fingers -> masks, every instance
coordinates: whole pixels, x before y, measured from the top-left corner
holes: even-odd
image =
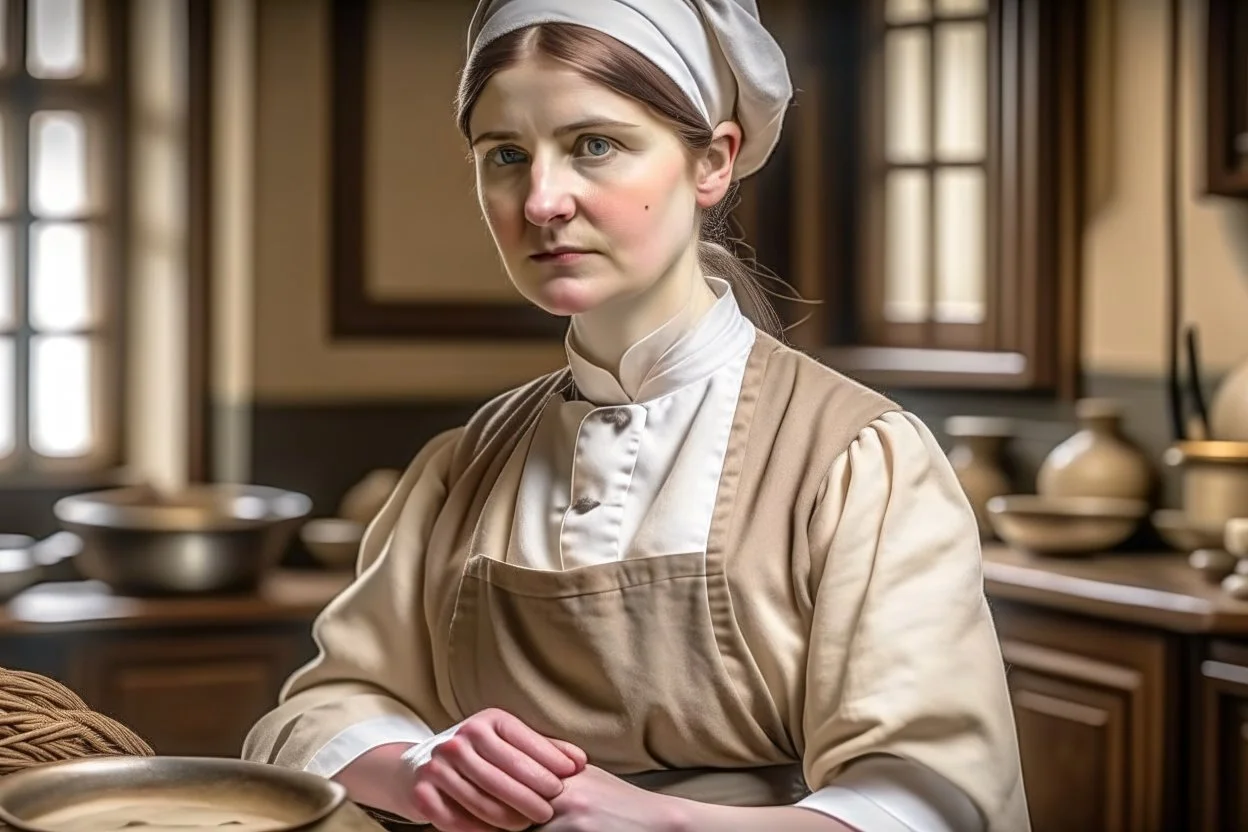
[[[473,806],[460,800],[462,805],[486,820],[492,820],[496,815],[484,816],[472,808],[484,801],[496,805],[500,803],[534,823],[544,823],[554,815],[547,799],[524,782],[525,775],[542,775],[555,781],[555,794],[562,790],[560,781],[515,750],[510,748],[512,758],[506,754],[507,745],[496,737],[491,737],[471,744],[455,738],[442,745],[439,762],[464,782],[454,795],[458,801],[461,792],[467,794],[466,785],[475,793]],[[447,776],[440,779],[452,784],[455,778]],[[526,828],[528,823],[516,828]]]
[[[588,757],[585,751],[579,747],[571,743],[565,741],[551,738],[550,741],[574,762],[578,774],[588,763]]]
[[[451,753],[441,758],[430,761],[424,773],[424,782],[433,785],[445,801],[465,811],[492,829],[513,830],[517,831],[527,829],[534,823],[548,821],[553,815],[553,810],[545,800],[520,786],[476,755],[471,746],[452,746]]]
[[[423,782],[416,785],[412,795],[412,801],[415,808],[428,823],[441,832],[496,832],[494,828],[483,822],[444,796],[435,785],[429,782]]]
[[[499,720],[496,725],[496,733],[506,742],[526,755],[554,775],[561,778],[571,776],[579,771],[575,760],[558,747],[549,739],[538,733],[517,719],[508,715],[508,718]]]

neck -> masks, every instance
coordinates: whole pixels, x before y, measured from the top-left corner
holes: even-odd
[[[643,293],[615,300],[598,308],[574,316],[573,327],[578,351],[597,366],[617,372],[623,355],[630,347],[684,310],[689,326],[699,320],[718,298],[707,283],[698,263],[695,246],[675,264],[671,270]]]

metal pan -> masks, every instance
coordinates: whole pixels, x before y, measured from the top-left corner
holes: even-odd
[[[22,832],[60,832],[81,829],[103,832],[122,829],[139,832],[148,824],[147,829],[176,828],[192,832],[197,829],[246,829],[242,825],[222,826],[232,818],[245,820],[268,832],[294,832],[320,822],[336,811],[346,798],[346,790],[338,783],[307,773],[264,764],[226,758],[156,756],[152,757],[96,757],[40,765],[0,778],[0,821]]]

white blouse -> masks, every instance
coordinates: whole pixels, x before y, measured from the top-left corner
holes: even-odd
[[[718,299],[700,319],[693,321],[687,308],[633,346],[622,357],[618,376],[586,360],[577,350],[575,325],[569,333],[566,351],[578,395],[551,404],[541,418],[522,476],[510,551],[519,564],[534,569],[560,570],[623,559],[705,550],[735,408],[756,330],[742,313],[726,281],[707,278]],[[935,772],[900,758],[873,757],[846,768],[837,781],[800,801],[797,806],[824,813],[863,832],[978,832],[984,825],[967,796]],[[356,725],[332,739],[312,759],[306,769],[328,778],[373,747],[399,742],[414,743],[405,756],[420,762],[456,731],[455,726],[437,735],[423,722],[382,716]],[[889,413],[871,425],[884,442],[855,449],[854,476],[863,476],[864,462],[878,464],[881,478],[911,485],[904,469],[929,470],[931,455],[944,453],[923,423],[907,413]],[[855,517],[866,528],[878,528],[888,501],[880,500],[879,517]],[[615,422],[589,417],[605,406],[620,414]]]

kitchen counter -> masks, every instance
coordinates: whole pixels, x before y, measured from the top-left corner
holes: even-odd
[[[316,615],[328,601],[349,584],[353,571],[276,570],[265,578],[255,592],[229,595],[136,598],[116,594],[102,583],[94,581],[56,582],[37,585],[22,592],[0,608],[0,634],[86,628],[96,631],[139,626],[202,626],[240,620],[256,623],[303,622]]]
[[[1113,553],[1067,558],[1037,556],[1013,550],[1001,544],[986,544],[983,551],[986,588],[990,598],[1018,602],[1125,623],[1143,625],[1177,633],[1221,635],[1248,635],[1248,602],[1235,600],[1188,565],[1186,555],[1173,552],[1141,553]]]

